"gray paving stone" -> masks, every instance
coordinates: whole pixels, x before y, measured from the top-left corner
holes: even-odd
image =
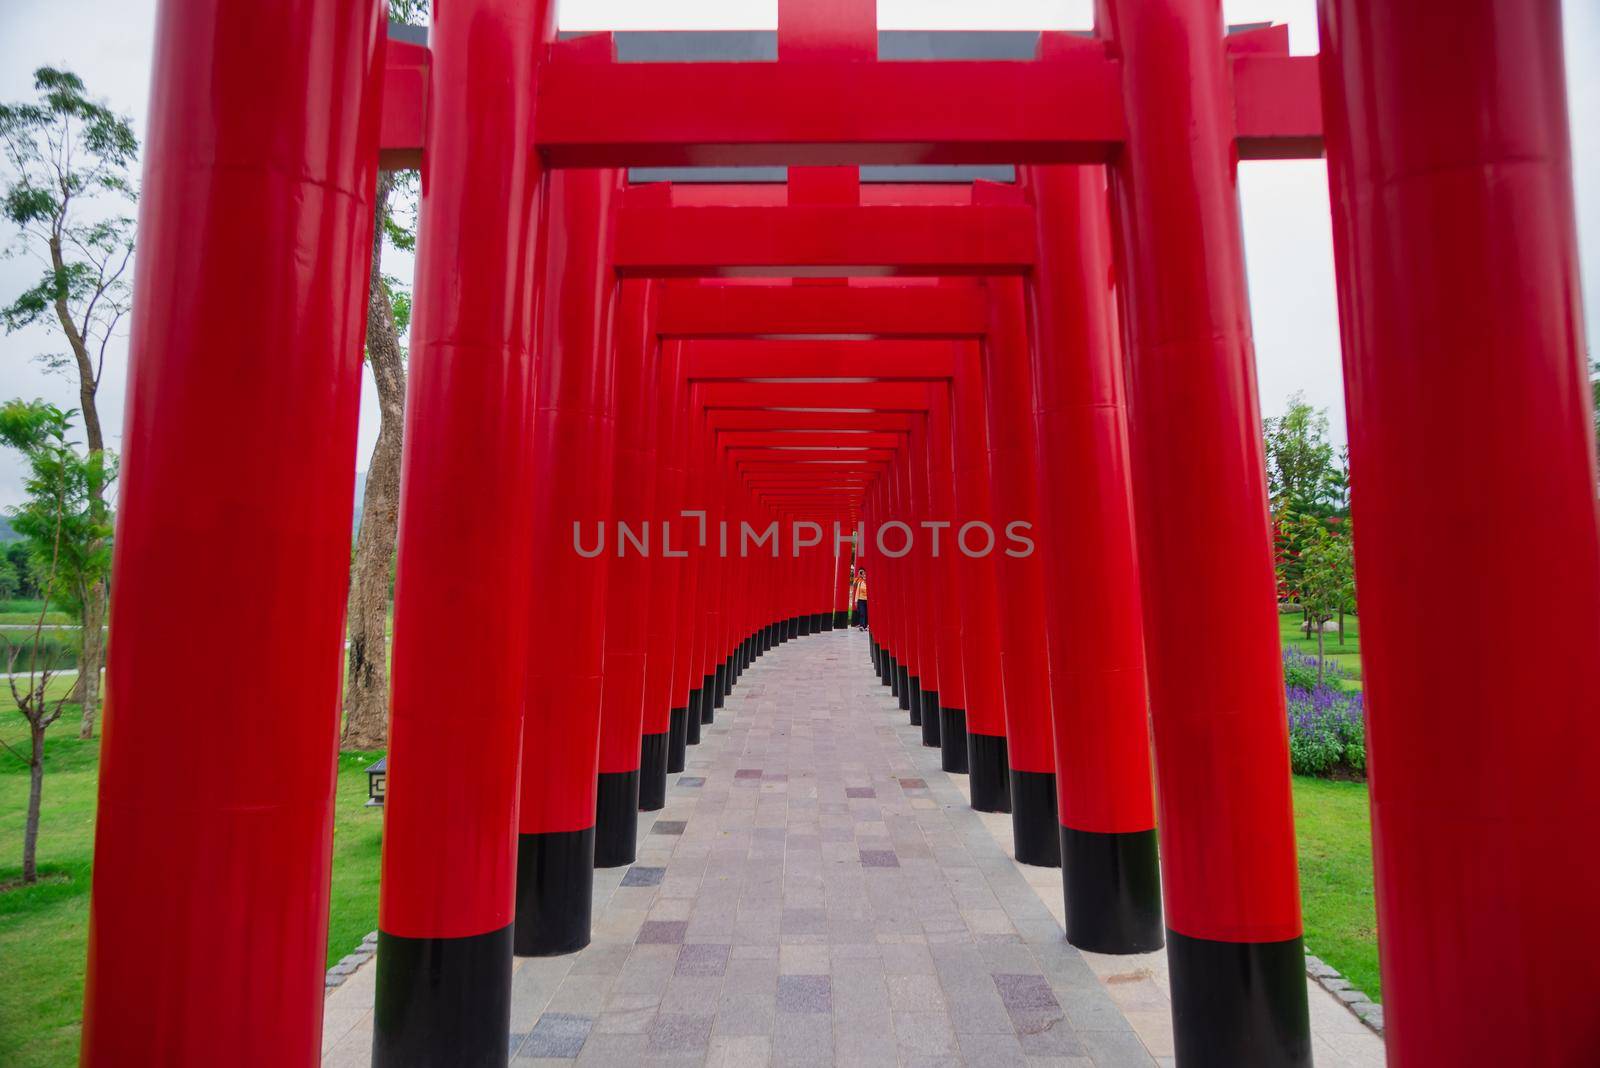
[[[681,920],[647,920],[642,924],[637,940],[638,944],[681,944],[684,940],[688,922]]]
[[[1007,1010],[1036,1009],[1059,1009],[1059,1003],[1044,975],[1032,974],[994,974],[993,979]]]
[[[658,820],[652,824],[650,832],[653,835],[683,835],[687,824],[684,820]]]
[[[594,1019],[590,1016],[565,1013],[547,1012],[541,1015],[518,1050],[521,1057],[542,1057],[575,1059],[581,1051],[593,1027]]]
[[[672,1014],[663,1013],[657,1016],[647,1033],[647,1050],[653,1053],[672,1052],[696,1052],[704,1050],[708,1045],[713,1022],[712,1015]]]
[[[628,869],[621,882],[620,886],[631,887],[646,887],[660,885],[666,869],[659,867],[651,867],[633,866]]]
[[[677,961],[676,974],[680,976],[721,976],[725,974],[729,962],[730,946],[725,944],[705,943],[690,943],[682,946]]]
[[[833,1006],[831,980],[827,975],[792,974],[779,976],[777,991],[777,1010],[780,1014],[817,1013],[827,1014],[832,1012]]]

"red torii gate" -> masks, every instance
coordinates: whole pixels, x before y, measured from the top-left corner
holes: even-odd
[[[424,836],[388,836],[380,969],[391,979],[375,1060],[504,1061],[517,764],[529,640],[538,465],[534,356],[553,239],[600,248],[602,234],[540,203],[575,166],[992,162],[1103,165],[1109,175],[1121,320],[1050,318],[1075,250],[1036,241],[1030,270],[1012,224],[977,272],[1032,277],[1038,343],[1051,336],[1123,337],[1128,367],[1129,458],[1161,790],[1166,919],[1180,1062],[1302,1064],[1310,1059],[1300,978],[1299,919],[1286,782],[1260,769],[1282,763],[1282,705],[1234,162],[1317,152],[1326,117],[1363,589],[1378,890],[1390,1057],[1398,1064],[1524,1059],[1577,1065],[1597,1042],[1590,963],[1600,936],[1583,923],[1600,859],[1569,844],[1600,817],[1600,797],[1548,759],[1553,736],[1575,751],[1600,740],[1593,687],[1544,665],[1600,660],[1600,562],[1557,7],[1497,0],[1456,3],[1443,49],[1432,10],[1320,0],[1322,58],[1282,56],[1276,32],[1222,38],[1217,0],[1100,0],[1095,39],[1045,34],[1034,63],[873,62],[869,8],[782,2],[777,64],[611,63],[602,37],[556,42],[548,4],[455,0],[440,12],[427,49],[383,43],[378,4],[299,0],[289,12],[207,1],[161,7],[143,207],[109,677],[118,702],[104,742],[84,1040],[86,1063],[196,1062],[228,1047],[243,1061],[308,1064],[318,1052],[341,608],[347,556],[361,315],[378,151],[423,165],[424,195],[395,640],[394,744],[473,767],[473,781],[431,798],[397,757],[391,820],[408,804]],[[1097,371],[1038,407],[1040,432],[1070,435],[1116,380]],[[764,253],[661,256],[637,252],[639,273],[759,270]],[[871,249],[841,235],[815,244],[793,274],[871,265]],[[1175,604],[1203,604],[1238,643],[1226,662],[1198,648]],[[469,684],[433,654],[463,618],[486,628]],[[189,697],[158,676],[163,650],[190,649]],[[1483,463],[1455,476],[1455,428],[1471,418]],[[237,626],[195,633],[221,588],[236,595]],[[603,390],[548,398],[610,447],[588,418]],[[1035,226],[1059,239],[1058,197],[1035,186]],[[502,831],[455,819],[462,806],[505,814]],[[975,267],[929,254],[914,269],[949,274]],[[1480,619],[1472,634],[1439,634],[1438,616]],[[1472,675],[1440,675],[1445,637]],[[601,635],[591,625],[573,640],[593,665]],[[847,213],[827,226],[878,226],[882,217]],[[877,515],[905,508],[879,481]],[[1486,501],[1518,524],[1480,523]],[[496,561],[494,573],[462,573],[460,561]],[[1167,512],[1184,516],[1183,540],[1162,528]],[[228,719],[214,716],[215,694],[235,696]],[[473,504],[495,521],[462,522]]]

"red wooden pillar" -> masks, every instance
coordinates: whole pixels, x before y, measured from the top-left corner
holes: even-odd
[[[391,723],[377,958],[374,1064],[504,1063],[509,1015],[519,753],[525,696],[531,565],[534,300],[539,170],[530,135],[535,57],[553,31],[553,9],[502,0],[465,0],[443,9],[431,28],[432,86],[423,178],[405,459],[402,480],[392,678]],[[438,652],[457,643],[462,619],[482,623],[470,674]],[[495,516],[494,523],[462,522],[464,507]],[[491,561],[497,566],[462,568],[462,561]]]
[[[362,329],[370,254],[382,30],[377,5],[304,0],[287,12],[221,3],[163,4],[158,15],[117,534],[109,689],[118,696],[103,737],[82,1053],[84,1065],[198,1064],[251,1035],[238,1060],[259,1064],[311,1064],[319,1053],[340,675],[338,655],[347,573]],[[195,627],[215,614],[219,589],[239,608],[222,627]],[[162,666],[179,647],[192,657],[179,688]]]
[[[1219,0],[1101,0],[1099,31],[1120,58],[1129,140],[1110,168],[1124,272],[1131,454],[1153,720],[1158,759],[1161,844],[1177,1056],[1182,1064],[1306,1065],[1310,1049],[1296,861],[1287,758],[1287,730],[1263,456],[1235,174],[1234,111]],[[1229,636],[1229,656],[1219,657],[1195,641],[1190,610],[1205,611],[1210,626]]]
[[[616,355],[615,416],[616,445],[610,529],[605,551],[609,557],[604,622],[604,663],[601,696],[600,750],[595,821],[595,867],[614,867],[634,863],[643,768],[650,579],[657,558],[649,534],[658,458],[655,449],[653,379],[654,324],[650,320],[650,282],[631,278],[621,284],[613,343]],[[664,786],[666,739],[661,734],[659,770]]]
[[[685,767],[690,709],[698,710],[697,678],[691,679],[690,661],[693,643],[692,609],[697,574],[695,563],[695,527],[681,513],[690,508],[697,477],[691,451],[692,399],[682,371],[683,342],[663,343],[662,372],[666,379],[663,391],[671,408],[671,454],[678,469],[674,470],[675,499],[661,512],[663,564],[671,568],[664,580],[673,594],[665,603],[671,628],[672,678],[669,700],[668,774],[681,773]]]
[[[957,343],[956,375],[954,381],[953,459],[956,524],[955,537],[962,631],[962,655],[966,717],[969,786],[972,806],[979,811],[1010,812],[1010,771],[1001,670],[999,609],[993,552],[983,534],[992,514],[988,456],[988,433],[980,350],[974,341]]]
[[[998,591],[1002,680],[1010,770],[1010,798],[1016,860],[1028,864],[1056,867],[1060,862],[1052,703],[1046,644],[1042,561],[1036,545],[1039,533],[1029,342],[1021,279],[1012,278],[989,279],[990,323],[984,369],[991,490],[990,522],[996,542],[992,554]]]
[[[940,702],[939,692],[940,678],[938,648],[939,611],[942,600],[931,551],[932,532],[925,525],[932,517],[930,503],[930,459],[933,422],[931,415],[915,419],[907,453],[914,548],[907,558],[915,575],[918,634],[921,744],[931,748],[939,748]]]
[[[726,472],[713,437],[702,421],[699,429],[706,466],[703,500],[695,505],[706,510],[706,544],[703,550],[702,590],[699,607],[702,637],[698,663],[701,674],[701,725],[714,722],[714,711],[723,701],[720,650],[723,609],[722,599],[728,576],[725,562],[720,553],[719,525],[725,520],[723,504]],[[691,740],[698,743],[700,736],[694,735]]]
[[[1591,666],[1600,664],[1600,554],[1559,5],[1472,0],[1449,7],[1447,44],[1439,39],[1440,15],[1400,5],[1375,11],[1345,2],[1321,2],[1324,103],[1349,416],[1380,946],[1390,1064],[1589,1064],[1600,1047],[1600,981],[1593,966],[1600,940],[1592,919],[1600,872],[1591,837],[1600,821],[1600,792],[1575,761],[1600,746],[1600,701]]]
[[[524,727],[518,852],[515,948],[518,955],[539,956],[573,952],[589,943],[595,842],[605,608],[610,561],[615,415],[615,350],[610,337],[616,279],[609,264],[606,235],[620,172],[576,169],[552,172],[547,178],[546,230],[534,431],[535,469],[530,482],[535,518],[533,536],[527,544],[535,564],[527,670],[527,713]]]
[[[655,470],[649,504],[639,518],[648,523],[651,550],[642,590],[646,620],[646,651],[643,726],[641,739],[639,809],[657,811],[665,805],[666,782],[672,763],[672,722],[674,717],[673,672],[674,617],[681,564],[667,552],[681,550],[681,532],[676,546],[669,543],[666,521],[676,515],[682,491],[683,463],[675,445],[682,403],[669,374],[664,348],[652,331],[646,335],[646,392],[651,411],[651,453],[647,460]],[[683,768],[681,751],[677,771]]]
[[[1127,453],[1126,398],[1116,316],[1106,178],[1102,167],[1028,167],[1023,176],[1034,202],[1040,260],[1031,287],[1035,336],[1032,365],[1039,460],[1040,552],[1045,569],[1046,612],[1052,693],[1072,697],[1054,702],[1058,805],[1068,941],[1084,949],[1112,953],[1146,952],[1162,946],[1162,919],[1140,598]]]
[[[703,668],[706,644],[706,619],[701,605],[711,588],[708,552],[711,543],[710,516],[707,501],[711,475],[701,416],[695,405],[693,387],[684,438],[689,470],[684,511],[696,513],[683,517],[688,577],[686,594],[683,600],[683,622],[686,633],[684,673],[690,687],[685,718],[686,745],[698,745],[710,695],[705,683]]]
[[[959,570],[965,562],[954,542],[959,524],[955,507],[951,384],[947,381],[932,388],[929,445],[930,474],[929,478],[931,519],[942,526],[927,532],[935,580],[934,599],[936,615],[935,625],[940,675],[938,730],[942,770],[966,775],[969,766],[966,718],[965,673],[962,658],[962,620]]]
[[[909,556],[914,549],[915,519],[910,492],[910,445],[893,460],[892,507],[889,522],[879,533],[879,549],[893,561],[892,568],[895,584],[901,641],[900,684],[899,703],[908,712],[911,725],[921,726],[920,672],[921,666],[915,578]]]

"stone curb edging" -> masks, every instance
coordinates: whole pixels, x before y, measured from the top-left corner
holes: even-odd
[[[375,953],[378,933],[374,931],[366,935],[356,949],[342,958],[327,971],[325,982],[325,994],[337,988],[360,967],[373,957]]]
[[[1356,988],[1335,969],[1314,955],[1306,953],[1306,974],[1332,994],[1363,1023],[1380,1037],[1384,1036],[1384,1019],[1382,1005],[1374,1002],[1364,993]]]

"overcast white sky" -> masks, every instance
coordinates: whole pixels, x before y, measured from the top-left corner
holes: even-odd
[[[1343,440],[1343,411],[1326,176],[1321,162],[1246,163],[1240,178],[1263,414],[1281,413],[1289,395],[1302,390],[1313,403],[1330,410],[1335,436]],[[0,100],[31,97],[31,71],[44,62],[67,66],[85,78],[92,92],[133,117],[143,138],[155,0],[0,0]],[[1590,339],[1600,330],[1600,0],[1565,0],[1567,62],[1585,298]],[[560,19],[564,29],[771,29],[776,27],[776,0],[561,0]],[[1089,27],[1091,0],[879,0],[879,23],[885,29],[1060,29]],[[57,337],[38,329],[0,336],[0,400],[16,396],[47,398],[65,406],[76,406],[76,390],[67,379],[45,373],[32,357],[62,347]],[[1297,53],[1316,52],[1314,0],[1223,0],[1228,21],[1288,21]],[[112,448],[120,448],[126,347],[118,345],[109,362],[102,389],[101,409]],[[7,302],[37,276],[35,264],[23,259],[0,260],[0,300]],[[366,382],[357,468],[364,470],[377,430],[375,394]],[[10,453],[0,453],[0,506],[17,503],[20,493],[19,466]],[[390,272],[409,277],[411,264],[391,254],[385,262]]]

